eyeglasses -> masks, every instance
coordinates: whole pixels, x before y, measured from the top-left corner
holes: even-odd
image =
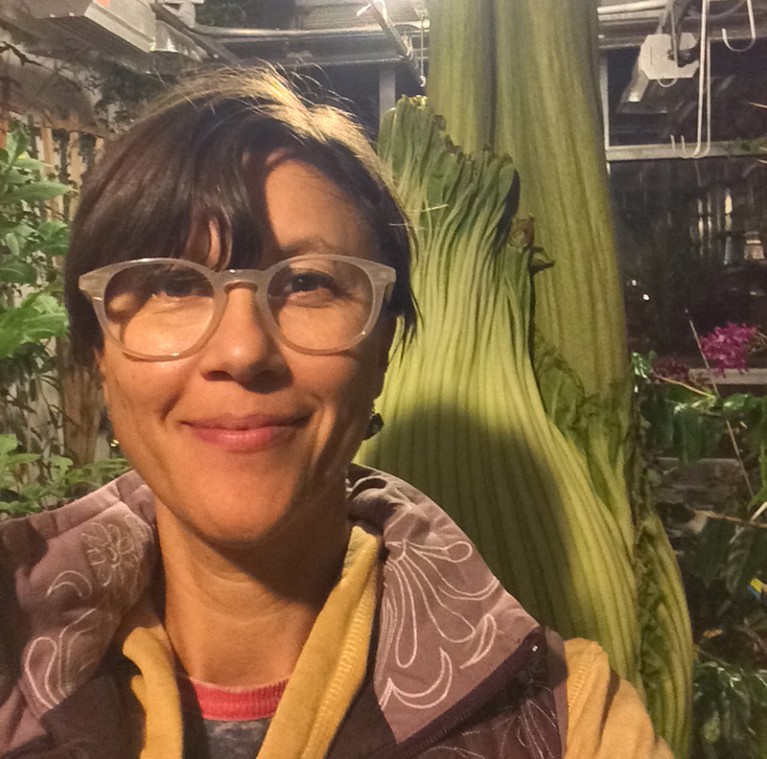
[[[383,304],[390,299],[397,272],[391,267],[364,259],[332,254],[313,254],[288,258],[264,270],[246,269],[217,272],[197,263],[181,259],[150,258],[109,265],[82,275],[79,279],[79,289],[89,297],[105,335],[118,344],[127,355],[146,360],[166,360],[183,358],[201,349],[216,329],[225,310],[228,290],[244,284],[254,289],[254,298],[267,328],[287,346],[307,354],[330,354],[346,350],[363,340],[375,325]]]

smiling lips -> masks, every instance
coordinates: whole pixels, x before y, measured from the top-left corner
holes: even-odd
[[[258,415],[238,416],[226,414],[218,417],[197,420],[184,423],[201,441],[229,452],[248,453],[266,450],[287,440],[306,422],[308,416],[276,416]]]

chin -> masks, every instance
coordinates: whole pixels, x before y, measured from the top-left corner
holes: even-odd
[[[186,522],[186,527],[195,533],[201,541],[216,548],[243,549],[267,544],[280,534],[282,525],[288,521],[286,513],[287,509],[266,514],[256,506],[244,513],[241,505],[236,509],[228,510],[226,505],[218,504],[214,510],[199,512],[184,519],[179,515],[182,520]],[[206,514],[206,518],[199,518]]]

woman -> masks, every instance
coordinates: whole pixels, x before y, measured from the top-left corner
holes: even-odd
[[[136,470],[67,508],[1,524],[3,607],[0,627],[0,756],[174,759],[204,757],[584,757],[668,757],[633,690],[611,674],[602,650],[581,640],[566,644],[538,626],[498,584],[459,529],[427,498],[396,478],[350,464],[361,439],[381,425],[372,408],[381,389],[397,319],[407,340],[416,320],[408,279],[409,247],[406,222],[361,132],[339,111],[306,105],[271,71],[209,75],[174,92],[105,152],[83,189],[65,272],[73,348],[82,363],[95,362],[117,438]]]

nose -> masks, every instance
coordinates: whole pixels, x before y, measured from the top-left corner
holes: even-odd
[[[235,286],[228,291],[226,306],[215,331],[202,349],[199,365],[202,372],[208,376],[229,377],[242,384],[251,383],[257,375],[266,374],[274,375],[285,371],[286,365],[277,341],[271,333],[257,304],[254,290],[246,286]]]

